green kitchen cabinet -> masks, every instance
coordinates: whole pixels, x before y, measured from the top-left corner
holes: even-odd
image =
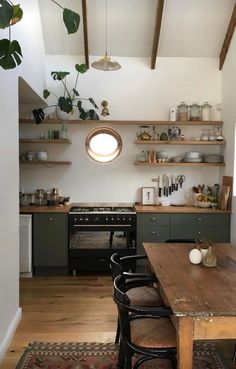
[[[206,239],[210,240],[214,242],[230,242],[230,214],[217,214],[172,214],[171,217],[170,231],[172,239],[184,238],[201,239]]]
[[[165,242],[170,236],[170,214],[148,213],[144,214],[137,214],[137,254],[144,254],[143,243],[145,242],[156,243]]]
[[[195,213],[170,213],[166,214],[158,213],[137,213],[137,253],[144,253],[143,243],[159,243],[164,242],[168,239],[201,239],[205,238],[214,242],[225,243],[230,242],[230,213],[212,213],[214,214],[207,213],[203,214]]]
[[[33,216],[33,259],[34,275],[64,275],[68,274],[68,213],[35,213]]]

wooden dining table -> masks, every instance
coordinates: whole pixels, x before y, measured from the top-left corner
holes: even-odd
[[[172,308],[177,337],[177,355],[178,369],[192,369],[193,365],[193,340],[222,339],[236,339],[236,246],[229,244],[213,244],[212,249],[217,258],[217,265],[214,267],[207,267],[202,264],[191,264],[189,260],[189,253],[195,244],[167,243],[144,243],[144,247],[151,267],[159,281],[162,295],[165,302]]]

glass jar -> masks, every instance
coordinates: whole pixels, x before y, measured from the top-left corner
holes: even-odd
[[[207,102],[205,102],[201,107],[201,117],[202,121],[210,121],[211,119],[211,110],[212,106]]]
[[[181,102],[181,103],[178,107],[178,120],[181,121],[187,121],[188,119],[188,106],[184,103],[186,102]]]
[[[190,107],[190,120],[193,121],[199,121],[201,118],[201,110],[200,105],[196,104],[198,103],[193,103]]]

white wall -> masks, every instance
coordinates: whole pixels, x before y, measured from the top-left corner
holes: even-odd
[[[21,312],[19,305],[19,208],[18,203],[19,195],[18,134],[18,74],[22,75],[35,89],[41,90],[41,73],[43,69],[43,48],[39,18],[37,11],[37,0],[22,0],[21,5],[24,11],[24,15],[23,20],[16,25],[12,31],[12,37],[20,42],[24,58],[22,65],[18,68],[7,71],[0,69],[0,99],[1,103],[0,116],[1,125],[0,144],[0,168],[1,178],[0,182],[1,186],[0,197],[1,210],[0,217],[0,328],[0,360],[8,345],[20,318]],[[4,31],[1,31],[1,37],[4,37]]]
[[[218,68],[218,60],[213,58],[158,58],[156,70],[150,70],[150,59],[124,58],[117,58],[122,66],[121,70],[114,72],[106,72],[98,71],[92,68],[85,74],[80,76],[78,87],[79,92],[82,97],[93,97],[99,106],[104,98],[109,102],[110,115],[107,119],[116,120],[168,120],[170,107],[177,106],[182,100],[189,104],[193,102],[201,103],[208,101],[214,106],[221,101],[221,75]],[[176,175],[182,172],[187,178],[182,190],[188,190],[191,186],[203,183],[211,185],[219,181],[219,172],[217,168],[194,169],[190,168],[173,169],[167,168],[162,169],[136,166],[133,164],[137,154],[143,150],[147,150],[148,146],[143,147],[134,144],[139,126],[119,126],[115,127],[122,137],[124,146],[121,157],[114,163],[106,165],[99,165],[89,159],[85,152],[84,143],[87,134],[94,127],[85,123],[81,125],[69,125],[70,136],[73,144],[68,146],[55,145],[22,145],[22,151],[46,149],[49,153],[49,158],[56,159],[67,159],[72,161],[72,165],[68,167],[56,167],[52,168],[28,166],[21,169],[21,187],[26,191],[33,191],[37,188],[46,188],[58,187],[61,194],[71,196],[71,201],[124,201],[131,202],[140,200],[136,190],[141,186],[153,186],[152,178],[165,172]],[[84,60],[76,56],[47,56],[47,87],[55,91],[59,84],[51,79],[50,72],[54,70],[74,71],[74,65]],[[60,127],[43,125],[36,126],[21,126],[21,137],[39,137],[41,131],[47,132],[48,128],[55,129]],[[194,150],[192,146],[167,146],[163,145],[152,149],[168,152],[170,156],[187,151]],[[196,128],[182,127],[186,138],[200,136],[203,131],[200,127]],[[194,149],[202,152],[218,152],[218,147],[195,146]],[[184,191],[179,191],[177,198],[182,198]],[[160,133],[169,127],[161,128],[157,127]],[[214,113],[213,118],[217,118]]]
[[[235,72],[236,58],[236,33],[234,33],[223,68],[222,73],[222,93],[223,113],[223,117],[225,124],[225,137],[227,141],[226,150],[226,159],[227,165],[225,171],[225,175],[234,176],[234,168],[235,162],[234,158],[235,152],[235,136],[236,114],[235,95],[236,97],[236,76]],[[236,241],[236,219],[235,215],[236,203],[236,199],[234,196],[232,207],[231,230],[231,241],[234,242]]]

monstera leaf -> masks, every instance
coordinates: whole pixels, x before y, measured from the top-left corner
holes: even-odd
[[[85,64],[76,64],[75,67],[76,71],[82,74],[86,72],[88,69],[87,65]]]
[[[19,43],[15,40],[11,41],[7,39],[4,39],[0,40],[0,65],[4,70],[16,68],[15,67],[20,64],[21,64],[22,60],[21,61],[22,56],[21,49]]]
[[[63,20],[68,32],[68,34],[74,33],[78,30],[80,22],[80,15],[77,13],[69,9],[65,8],[64,7],[63,14]]]
[[[4,29],[10,25],[10,22],[13,16],[13,7],[8,1],[4,0],[0,0],[0,28]]]
[[[56,71],[52,71],[51,73],[51,77],[52,76],[54,80],[59,80],[59,81],[63,80],[66,76],[70,74],[70,72]]]
[[[34,109],[33,112],[34,117],[36,124],[39,124],[44,120],[45,114],[42,108],[38,108],[40,109]]]
[[[13,25],[20,21],[22,19],[23,15],[23,11],[20,7],[20,5],[14,5],[13,8],[13,15],[10,23],[12,24],[10,25]]]
[[[72,99],[70,98],[65,98],[64,96],[60,96],[62,97],[59,97],[58,101],[58,105],[62,111],[67,112],[65,113],[70,113],[73,109]]]

